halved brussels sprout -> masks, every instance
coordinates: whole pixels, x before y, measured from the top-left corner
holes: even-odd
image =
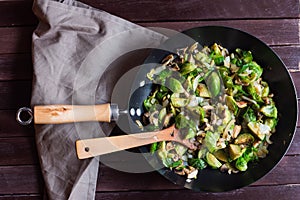
[[[215,71],[213,72],[207,77],[206,82],[207,87],[211,95],[211,97],[215,97],[219,95],[221,90],[221,81],[219,75]]]
[[[197,66],[194,64],[189,62],[185,62],[182,66],[180,70],[181,74],[184,75],[185,75],[195,70]]]
[[[233,97],[231,96],[226,96],[226,100],[225,98],[226,104],[231,111],[232,111],[234,115],[237,115],[239,109],[237,104]]]
[[[263,70],[256,62],[252,61],[252,62],[246,64],[241,67],[238,72],[237,72],[240,79],[243,83],[247,84],[251,83],[255,81],[259,78],[261,77]]]
[[[178,93],[175,93],[171,95],[171,101],[173,106],[178,107],[182,107],[186,106],[189,102],[189,99],[183,98],[182,99]]]
[[[176,79],[172,77],[168,79],[166,83],[166,85],[172,92],[177,93],[183,93],[185,90],[179,80]]]
[[[211,153],[207,152],[206,154],[206,158],[208,165],[209,165],[213,168],[216,169],[221,167],[222,165],[222,163]]]
[[[257,122],[249,122],[248,124],[248,128],[261,140],[263,140],[265,138],[266,134],[269,134],[271,130],[270,127],[264,124]]]
[[[242,157],[239,157],[236,161],[235,166],[238,170],[242,171],[246,171],[248,167],[247,165],[247,161]]]
[[[235,160],[241,156],[242,156],[242,155],[244,151],[245,150],[242,150],[240,146],[235,144],[230,144],[229,147],[229,154],[231,159],[234,160]]]
[[[219,149],[221,150],[218,150],[212,154],[217,158],[217,159],[224,162],[228,162],[228,155],[223,149]]]
[[[197,88],[196,90],[198,94],[200,97],[209,98],[210,96],[209,92],[205,84],[199,83]]]
[[[265,105],[267,106],[263,106],[260,110],[260,112],[262,112],[265,116],[275,118],[277,118],[277,109],[275,105]]]
[[[238,136],[235,140],[234,143],[240,145],[240,144],[244,144],[248,145],[253,143],[254,142],[254,138],[251,134],[247,133],[243,133],[239,135]]]

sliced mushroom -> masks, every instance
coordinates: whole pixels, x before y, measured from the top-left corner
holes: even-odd
[[[239,108],[243,108],[247,107],[247,102],[243,101],[236,101],[236,104]]]
[[[167,66],[168,64],[174,60],[174,56],[171,54],[169,55],[162,60],[162,64],[163,66]]]
[[[217,141],[216,146],[221,149],[226,148],[226,140],[223,138],[221,138]]]
[[[233,130],[232,137],[235,138],[239,135],[240,132],[242,127],[239,125],[235,125]]]
[[[191,54],[194,50],[196,50],[198,46],[198,42],[195,43],[188,48],[188,50]]]
[[[220,171],[224,173],[224,172],[228,172],[229,168],[227,163],[225,163],[220,167]]]

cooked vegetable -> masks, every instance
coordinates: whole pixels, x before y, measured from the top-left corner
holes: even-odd
[[[254,142],[254,138],[251,134],[247,133],[242,133],[244,134],[241,134],[235,139],[234,144],[238,144],[241,145],[239,144],[249,145],[253,143]]]
[[[226,152],[222,149],[221,149],[217,151],[212,154],[219,160],[223,162],[227,162],[228,160],[228,156]]]
[[[215,72],[213,72],[207,77],[206,82],[208,89],[209,90],[212,97],[216,97],[220,93],[221,89],[221,83],[219,75]]]
[[[188,160],[188,164],[193,167],[201,170],[207,167],[207,166],[206,162],[202,159],[196,158],[192,158]]]
[[[277,107],[276,109],[275,105],[265,105],[267,106],[263,106],[260,110],[265,116],[270,117],[277,118]]]
[[[243,152],[240,146],[239,145],[231,144],[229,146],[229,150],[230,158],[233,160],[235,160],[240,157],[243,153]]]
[[[173,169],[177,174],[185,175],[189,178],[196,178],[198,171],[207,167],[219,169],[223,172],[234,173],[248,170],[248,163],[264,157],[268,154],[268,145],[272,143],[270,138],[275,131],[278,120],[278,113],[271,89],[266,81],[262,79],[263,68],[255,61],[251,51],[247,51],[237,48],[234,52],[230,52],[225,48],[217,44],[199,49],[197,43],[179,50],[177,55],[168,55],[161,64],[147,74],[148,78],[156,84],[148,98],[144,100],[145,114],[145,128],[160,129],[175,123],[175,127],[179,130],[182,139],[190,140],[198,149],[192,150],[177,143],[166,141],[152,144],[150,152],[156,153],[166,167]]]
[[[209,152],[207,152],[206,157],[207,163],[213,168],[220,168],[222,165],[223,164],[219,161],[218,160],[214,155]]]

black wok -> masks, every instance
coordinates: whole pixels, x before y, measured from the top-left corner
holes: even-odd
[[[249,50],[253,53],[254,58],[260,65],[264,67],[263,79],[269,83],[272,92],[279,112],[279,121],[276,128],[276,132],[271,138],[273,144],[269,146],[269,153],[266,158],[259,160],[259,162],[250,163],[246,172],[242,172],[235,174],[231,174],[223,173],[218,170],[206,169],[199,171],[197,178],[189,183],[186,181],[186,177],[180,176],[165,167],[157,171],[161,174],[174,183],[196,191],[200,191],[219,192],[232,190],[246,186],[256,181],[271,171],[280,161],[287,151],[293,139],[297,121],[297,99],[294,85],[290,75],[284,64],[274,51],[260,40],[249,34],[239,30],[226,27],[211,26],[193,28],[182,32],[191,38],[189,39],[175,36],[168,40],[164,45],[163,49],[169,49],[173,50],[187,46],[197,41],[201,45],[210,45],[217,43],[231,51],[238,48]],[[164,50],[153,50],[144,63],[160,63],[164,57],[170,53]],[[155,167],[156,156],[151,158],[147,158],[150,164]],[[147,147],[143,147],[139,149],[145,153],[149,151]]]

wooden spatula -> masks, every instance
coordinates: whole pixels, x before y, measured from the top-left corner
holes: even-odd
[[[81,140],[76,141],[76,147],[77,155],[79,159],[83,159],[93,157],[118,151],[149,144],[156,142],[165,141],[174,141],[179,143],[191,149],[195,149],[197,147],[187,139],[181,139],[178,131],[175,127],[175,125],[172,126],[163,130],[151,132],[146,132],[120,136],[108,137],[97,138]]]

